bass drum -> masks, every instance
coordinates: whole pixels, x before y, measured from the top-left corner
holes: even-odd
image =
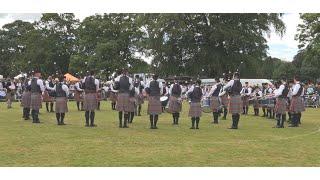
[[[212,112],[211,107],[211,102],[209,97],[202,99],[201,104],[202,111],[205,113],[211,113]]]

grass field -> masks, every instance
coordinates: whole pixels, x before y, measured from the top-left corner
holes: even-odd
[[[227,130],[231,123],[230,117],[216,125],[211,124],[211,114],[204,114],[200,123],[200,130],[190,130],[190,121],[187,116],[189,105],[184,104],[180,126],[172,126],[171,114],[164,114],[160,116],[157,130],[149,130],[149,121],[145,111],[147,106],[143,106],[143,116],[135,118],[134,122],[129,129],[118,129],[117,113],[111,110],[109,102],[103,102],[101,111],[96,112],[96,128],[84,128],[84,113],[76,111],[75,102],[70,102],[69,107],[70,112],[66,116],[66,126],[56,126],[55,114],[46,112],[42,108],[40,118],[42,124],[33,124],[29,121],[21,120],[21,110],[18,103],[14,103],[14,109],[7,110],[4,102],[0,104],[0,166],[135,166],[257,166],[320,166],[320,142],[319,121],[320,109],[308,109],[303,115],[302,126],[298,128],[273,129],[275,121],[250,115],[241,117],[239,130]]]

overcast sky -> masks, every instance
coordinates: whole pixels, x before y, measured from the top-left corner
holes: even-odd
[[[285,14],[282,18],[284,22],[286,25],[286,32],[283,37],[279,37],[278,35],[273,32],[270,37],[271,38],[267,37],[268,44],[269,48],[268,53],[270,56],[279,58],[286,61],[292,61],[294,56],[297,52],[298,50],[297,46],[298,42],[294,40],[294,37],[297,32],[296,30],[298,25],[301,21],[298,13],[294,13],[292,14]],[[18,19],[32,22],[36,20],[40,20],[41,14],[37,13],[27,13],[23,14],[23,13],[8,14],[0,13],[0,27],[7,23],[13,22],[13,21]],[[79,13],[75,13],[76,17],[80,19],[81,20],[85,18],[85,17],[90,15],[92,14]]]

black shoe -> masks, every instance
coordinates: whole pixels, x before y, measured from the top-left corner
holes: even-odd
[[[85,127],[89,127],[89,124],[86,124]]]
[[[222,117],[221,120],[226,120],[226,117]]]
[[[153,128],[154,129],[158,129],[155,125]]]
[[[91,124],[90,127],[97,127],[97,125],[95,124]]]
[[[196,129],[199,129],[199,127],[196,127]]]
[[[195,129],[195,127],[191,127],[190,129]]]
[[[123,128],[130,128],[127,126],[123,126]]]
[[[287,127],[299,127],[296,125],[292,125],[292,124]]]
[[[227,129],[239,129],[235,127],[234,127],[230,127]]]

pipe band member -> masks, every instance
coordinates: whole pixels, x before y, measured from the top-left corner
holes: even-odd
[[[213,122],[211,123],[218,124],[218,119],[221,105],[219,97],[219,94],[222,88],[222,85],[219,79],[220,78],[215,78],[215,80],[216,84],[212,86],[212,87],[208,95],[209,98],[210,96],[211,104],[211,109],[213,113]]]
[[[277,128],[284,128],[284,123],[286,120],[287,103],[287,99],[289,91],[289,88],[287,84],[285,79],[284,78],[281,80],[281,84],[279,87],[275,92],[276,102],[275,111],[277,123],[278,124],[274,127]]]
[[[242,103],[240,94],[242,87],[242,85],[239,78],[240,78],[239,73],[237,72],[233,74],[235,75],[234,76],[232,80],[228,82],[224,88],[224,90],[226,90],[230,87],[231,87],[230,92],[229,112],[232,114],[232,126],[228,129],[238,129],[238,125],[240,118],[240,114],[242,110]]]
[[[97,94],[99,87],[99,80],[98,80],[94,77],[95,73],[94,71],[90,71],[89,75],[84,78],[83,81],[85,95],[84,96],[84,106],[86,123],[85,127],[95,127],[96,125],[94,124],[95,116],[95,110],[97,109],[98,105]],[[90,120],[90,125],[89,122],[89,118]]]
[[[189,112],[188,116],[191,117],[191,121],[192,125],[190,129],[199,129],[199,126],[200,118],[202,114],[201,104],[201,100],[203,95],[201,88],[200,89],[201,84],[201,80],[197,80],[195,84],[187,91],[187,95],[188,95],[191,101],[190,105]]]
[[[67,105],[69,93],[69,89],[67,85],[65,84],[64,83],[65,77],[62,75],[61,75],[58,80],[59,81],[54,87],[56,99],[56,103],[55,105],[57,124],[60,125],[65,125],[64,120],[66,111],[67,113],[68,111],[68,105]]]
[[[301,113],[306,110],[305,109],[302,96],[303,96],[304,92],[303,86],[300,83],[300,78],[297,76],[295,76],[294,79],[294,84],[292,93],[292,97],[290,107],[291,117],[292,115],[291,125],[288,127],[298,127],[301,122]]]
[[[45,87],[42,79],[41,78],[41,73],[39,70],[35,70],[34,72],[34,76],[27,84],[31,86],[31,103],[30,105],[31,109],[31,113],[33,121],[33,123],[40,123],[39,116],[39,109],[43,108],[42,107],[42,94],[45,90]]]
[[[160,94],[161,96],[163,90],[162,85],[162,83],[158,81],[158,75],[154,75],[152,80],[148,83],[146,87],[146,91],[149,96],[148,101],[148,109],[147,111],[149,115],[150,121],[150,129],[159,129],[157,128],[157,124],[159,117],[159,116],[162,112],[160,97]]]
[[[169,109],[168,109],[171,114],[172,112],[173,121],[173,125],[178,125],[180,114],[180,113],[182,109],[181,94],[182,96],[182,89],[176,78],[175,77],[173,85],[172,83],[169,90],[170,97],[169,100]]]

